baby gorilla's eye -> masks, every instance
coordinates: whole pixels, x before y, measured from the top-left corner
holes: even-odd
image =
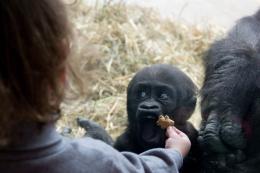
[[[141,91],[140,96],[141,98],[145,98],[147,95],[145,91]]]
[[[135,95],[137,100],[141,99],[142,100],[143,100],[150,96],[150,92],[151,93],[149,88],[146,86],[140,85],[142,86],[138,86],[136,89],[136,93],[135,91],[136,94]]]
[[[166,93],[162,93],[162,95],[161,93],[159,98],[163,100],[164,100],[168,99],[168,95]]]

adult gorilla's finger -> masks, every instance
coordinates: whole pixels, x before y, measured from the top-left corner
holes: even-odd
[[[220,131],[221,138],[223,141],[225,143],[234,148],[241,149],[245,148],[246,144],[246,140],[244,137],[244,135],[242,129],[241,121],[239,121],[235,119],[234,115],[227,115],[229,116],[222,117],[221,122],[222,125]],[[232,118],[233,116],[234,118]]]
[[[224,153],[228,151],[227,147],[225,145],[222,141],[219,135],[220,131],[220,123],[218,117],[216,113],[211,113],[208,118],[204,131],[202,134],[202,135],[199,140],[201,140],[201,144],[204,149],[209,151],[211,152]]]

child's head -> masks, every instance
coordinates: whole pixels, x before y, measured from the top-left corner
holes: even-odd
[[[63,4],[57,0],[1,0],[0,3],[0,90],[0,141],[7,138],[11,139],[14,133],[15,128],[18,123],[25,122],[36,122],[43,123],[56,120],[52,113],[57,111],[63,92],[61,88],[61,79],[65,69],[65,62],[68,50],[68,42],[69,28],[67,24],[67,20],[65,10]]]

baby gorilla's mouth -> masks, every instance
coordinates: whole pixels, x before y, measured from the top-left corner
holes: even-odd
[[[140,122],[139,129],[140,136],[143,141],[150,144],[156,144],[160,143],[161,140],[164,135],[162,134],[166,133],[156,124],[156,122],[158,119],[158,115],[145,115],[147,116],[142,116],[139,122]]]

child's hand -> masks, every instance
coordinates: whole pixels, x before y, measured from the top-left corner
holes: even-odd
[[[172,148],[178,150],[182,155],[184,158],[187,155],[190,149],[191,145],[191,143],[187,135],[176,128],[171,126],[167,128],[166,134],[168,137],[165,144],[165,148]]]

